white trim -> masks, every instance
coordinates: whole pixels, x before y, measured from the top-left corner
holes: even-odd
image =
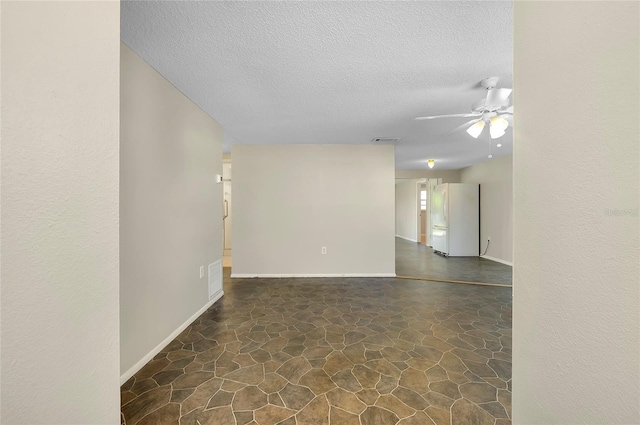
[[[223,290],[220,290],[211,300],[195,313],[181,325],[164,340],[152,350],[129,369],[125,373],[121,375],[120,380],[121,385],[128,381],[131,377],[150,361],[165,347],[210,307],[224,295]]]
[[[396,233],[395,237],[403,239],[408,241],[415,242],[419,242],[416,240],[412,239],[398,235]]]
[[[493,261],[498,262],[503,264],[508,265],[513,267],[513,263],[497,258],[489,256],[483,255],[485,256],[479,256],[482,258]]]
[[[236,274],[232,273],[230,278],[290,278],[321,277],[369,277],[373,278],[386,277],[396,277],[396,273],[353,273],[331,274]]]

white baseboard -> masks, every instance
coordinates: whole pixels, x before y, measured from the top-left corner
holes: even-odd
[[[415,242],[419,242],[416,240],[412,239],[398,235],[395,235],[395,237],[403,239],[408,241]]]
[[[328,277],[369,277],[373,278],[388,277],[396,277],[396,273],[354,273],[332,274],[236,274],[232,273],[230,278],[287,278]]]
[[[121,386],[150,361],[166,346],[172,341],[202,314],[225,294],[222,289],[219,292],[215,294],[213,298],[199,310],[188,319],[158,345],[123,374],[120,377]]]
[[[493,261],[498,262],[503,264],[508,265],[513,267],[513,263],[497,258],[485,255],[480,257],[482,258]]]

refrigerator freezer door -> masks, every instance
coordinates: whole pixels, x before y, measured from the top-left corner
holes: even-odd
[[[432,248],[436,251],[446,254],[450,253],[449,252],[449,237],[447,228],[442,226],[432,226]]]
[[[447,196],[448,188],[448,184],[442,184],[434,187],[431,199],[431,222],[433,227],[448,227],[448,205],[449,201]]]
[[[479,188],[478,184],[451,184],[448,193],[450,210],[449,211],[449,256],[477,256],[480,254],[479,249]]]

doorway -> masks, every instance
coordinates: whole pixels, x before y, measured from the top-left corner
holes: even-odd
[[[231,159],[223,159],[223,194],[224,192],[223,204],[223,268],[232,268],[232,193],[231,170]]]
[[[427,183],[420,183],[419,190],[419,207],[420,205],[419,217],[420,221],[419,226],[420,243],[424,245],[428,245],[427,240],[427,212],[428,196]]]

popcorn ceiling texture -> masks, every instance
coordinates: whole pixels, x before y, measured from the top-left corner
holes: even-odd
[[[486,96],[477,83],[487,76],[499,76],[501,87],[510,87],[512,70],[512,26],[510,2],[181,2],[127,1],[122,3],[122,40],[180,90],[224,126],[225,132],[243,144],[279,143],[338,144],[368,143],[376,136],[403,136],[397,147],[396,163],[399,168],[427,168],[423,161],[430,157],[439,158],[439,169],[456,169],[487,159],[489,140],[473,140],[463,131],[447,138],[443,134],[468,120],[463,118],[415,122],[415,116],[468,112],[472,103]],[[504,147],[494,153],[494,157],[511,154],[511,129],[501,140]]]

